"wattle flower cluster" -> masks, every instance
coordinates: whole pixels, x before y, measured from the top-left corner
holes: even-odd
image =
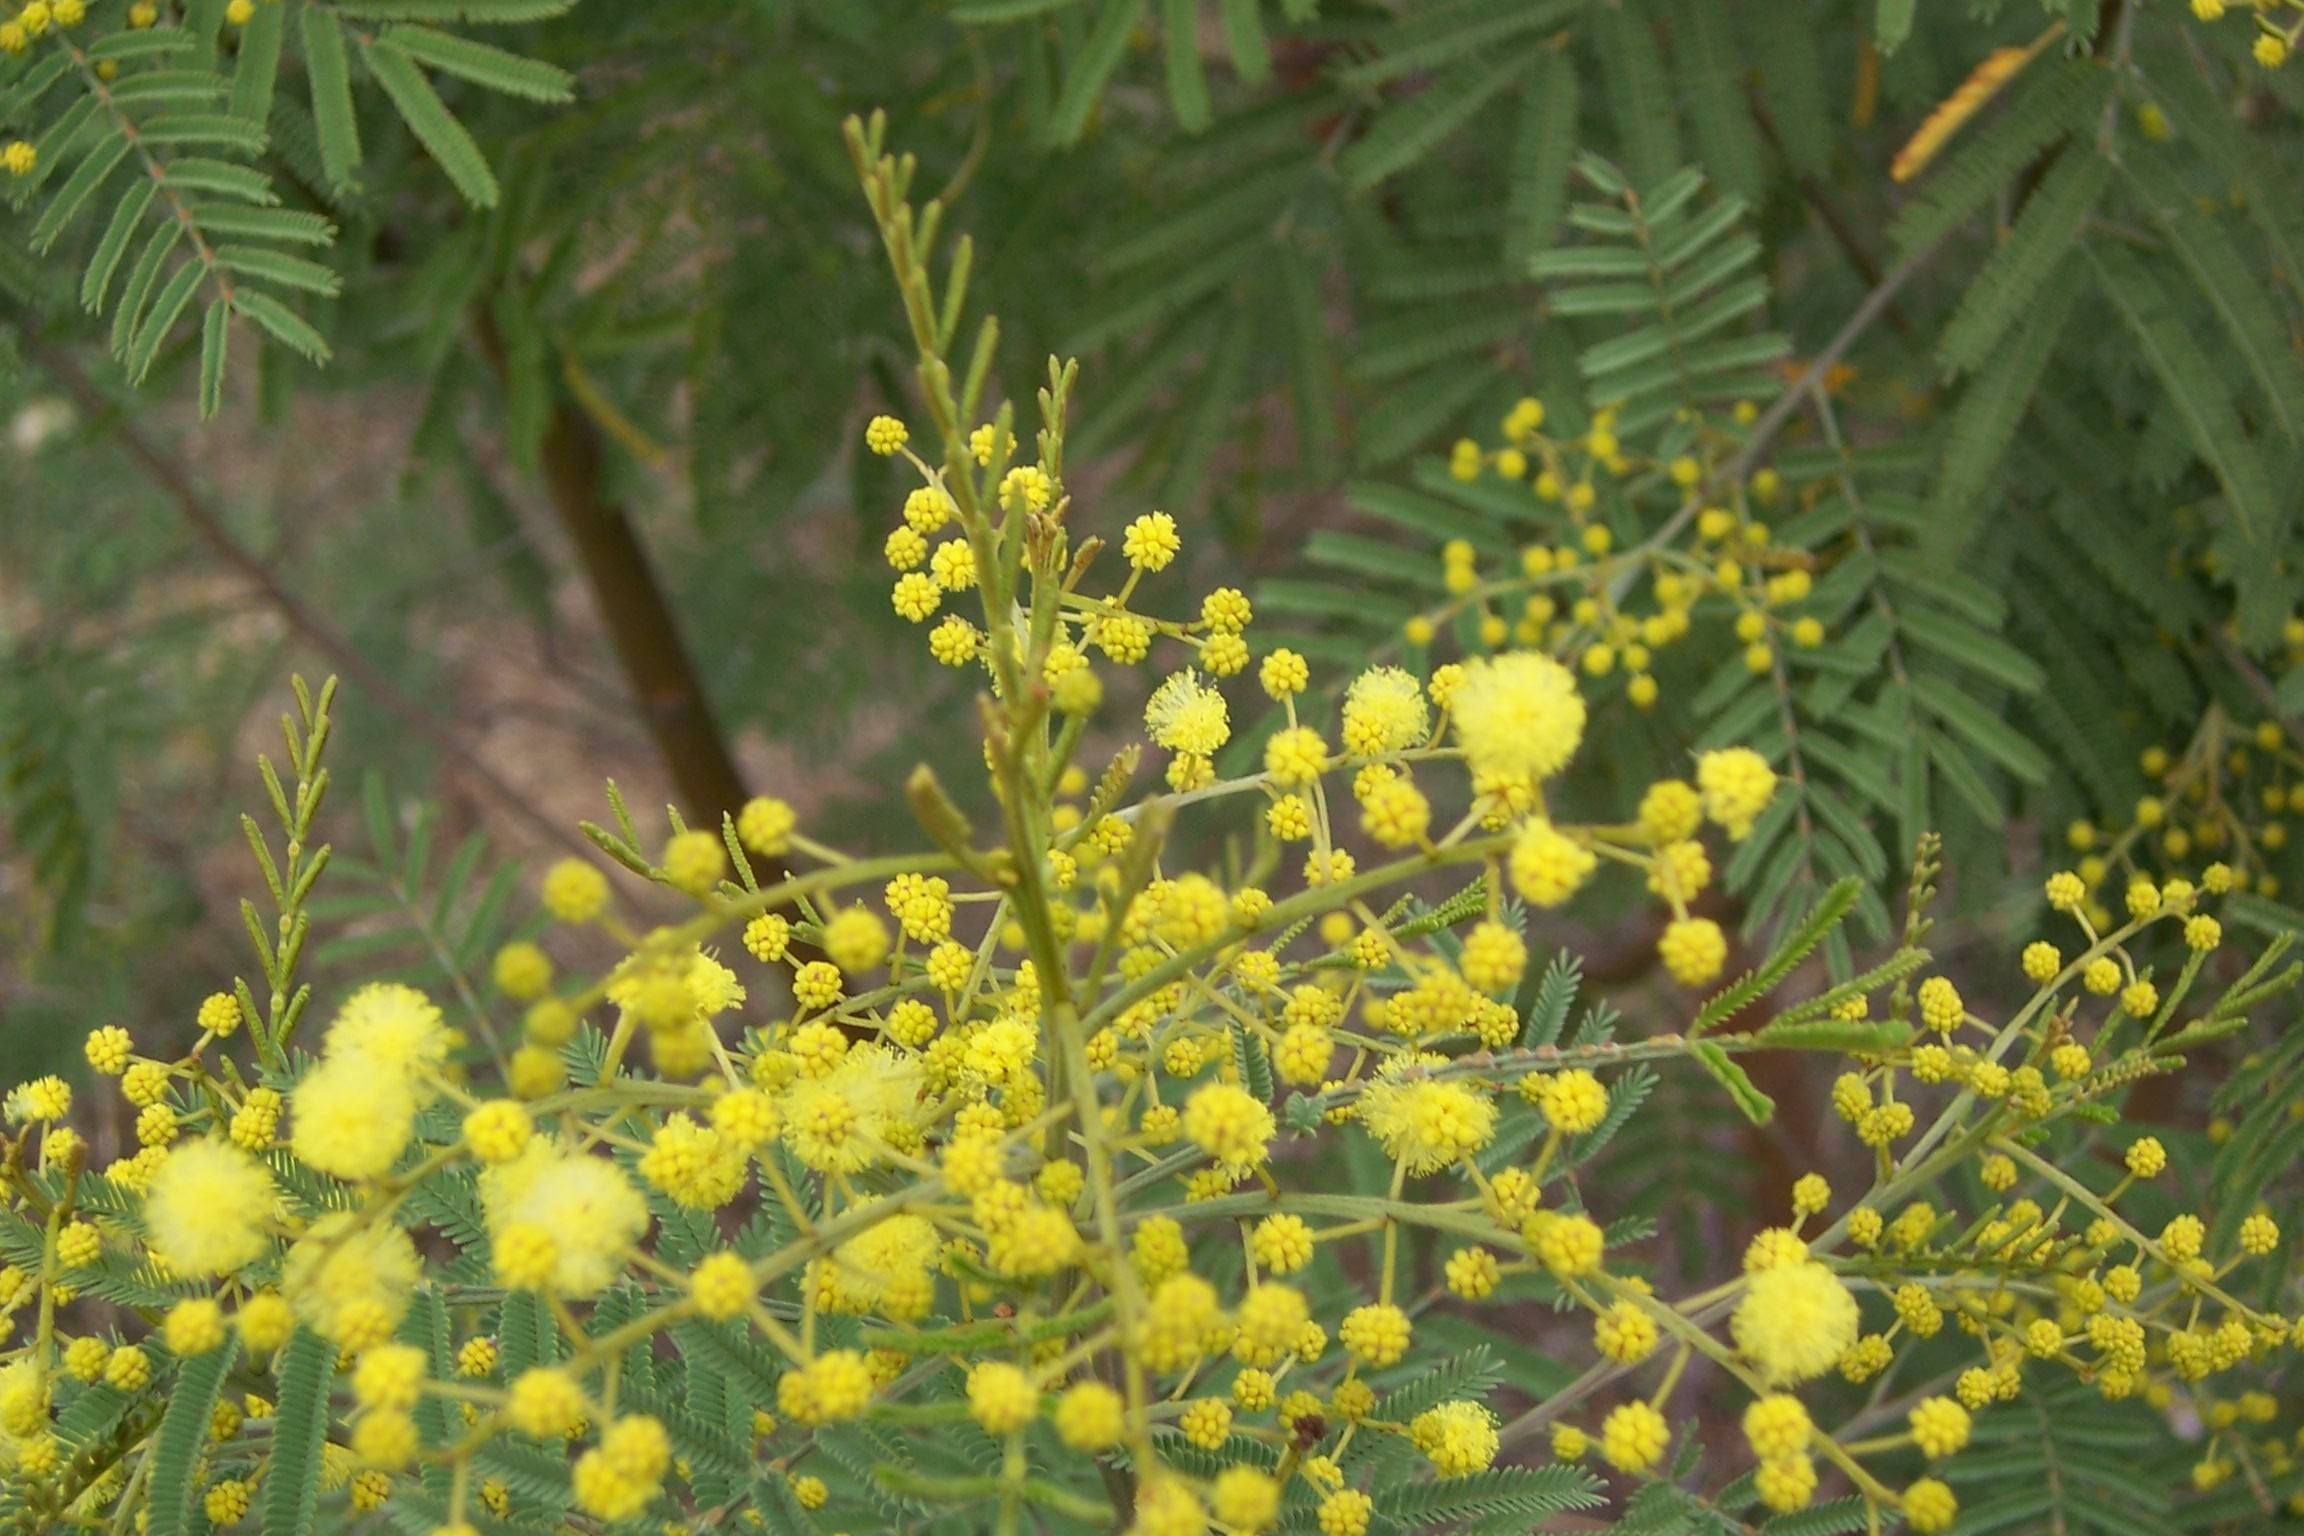
[[[299,985],[328,699],[303,700],[283,867],[260,847],[283,938],[259,937],[260,980],[204,1005],[193,1050],[161,1060],[113,1026],[88,1036],[86,1059],[133,1107],[138,1149],[97,1167],[56,1078],[11,1093],[0,1303],[19,1335],[0,1371],[0,1477],[31,1519],[157,1532],[386,1508],[402,1529],[879,1525],[950,1514],[970,1529],[1222,1533],[1436,1529],[1482,1509],[1532,1520],[1674,1482],[1685,1393],[1733,1404],[1751,1467],[1722,1497],[1790,1513],[1841,1490],[1875,1529],[1950,1530],[1960,1501],[1936,1465],[1967,1447],[1975,1420],[2051,1377],[2078,1377],[2106,1399],[2188,1404],[2209,1430],[2196,1482],[2287,1475],[2271,1372],[2294,1333],[2279,1225],[2267,1210],[2146,1212],[2167,1148],[2110,1128],[2134,1083],[2173,1072],[2295,981],[2266,958],[2201,1007],[2230,869],[2129,888],[2116,926],[2073,872],[2043,890],[2079,944],[2025,950],[2028,1003],[1980,1017],[1922,948],[1936,849],[1923,845],[1903,944],[1842,980],[1797,970],[1855,899],[1847,885],[1725,989],[1728,934],[1694,906],[1786,787],[1759,751],[1713,749],[1602,815],[1570,779],[1595,711],[1566,662],[1589,637],[1542,628],[1424,673],[1373,665],[1320,688],[1306,654],[1253,641],[1249,599],[1222,587],[1192,606],[1159,602],[1184,541],[1158,512],[1079,537],[1062,459],[1069,368],[1052,368],[1035,453],[944,364],[948,336],[898,164],[859,126],[853,143],[921,341],[934,456],[887,416],[864,439],[920,477],[888,545],[897,611],[923,624],[937,659],[982,673],[984,780],[953,793],[922,768],[904,790],[923,845],[868,859],[819,843],[775,797],[644,850],[628,813],[540,882],[546,927],[438,992],[374,981],[309,1014]],[[1775,1049],[1843,1057],[1830,1102],[1872,1175],[1847,1199],[1812,1172],[1720,1283],[1669,1296],[1601,1154],[1665,1069],[1766,1118],[1741,1056]],[[1610,893],[1659,916],[1664,1005],[1684,1027],[1620,1038],[1608,1010],[1575,1015],[1575,965],[1530,963],[1550,911]],[[1476,1335],[1512,1307],[1581,1317],[1574,1370],[1504,1389]],[[1909,1369],[1910,1401],[1884,1425],[1843,1390]],[[607,946],[614,962],[571,980],[559,963]]]

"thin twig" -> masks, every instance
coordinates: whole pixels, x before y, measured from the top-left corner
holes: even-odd
[[[594,852],[577,834],[542,815],[467,746],[454,731],[400,689],[346,639],[300,600],[268,565],[233,538],[218,514],[194,485],[187,468],[114,404],[67,352],[47,340],[32,317],[19,312],[13,320],[23,351],[59,384],[90,422],[104,422],[213,552],[248,581],[300,637],[389,714],[438,749],[516,818],[563,846],[589,856]]]
[[[1792,166],[1792,161],[1758,85],[1747,83],[1748,103],[1760,132],[1792,171],[1798,190],[1866,285],[1876,285],[1883,279],[1881,269],[1820,178]],[[1910,335],[1913,328],[1909,317],[1891,303],[1885,317],[1890,326],[1901,335]]]
[[[1661,549],[1694,519],[1716,489],[1745,478],[1812,389],[1820,389],[1830,370],[1864,332],[1886,312],[1896,295],[1933,255],[1940,239],[1911,252],[1875,285],[1798,379],[1778,396],[1759,417],[1742,447],[1719,470],[1695,487],[1679,509],[1638,547],[1642,551]],[[1622,599],[1643,566],[1641,561],[1626,559],[1611,586],[1612,599]]]

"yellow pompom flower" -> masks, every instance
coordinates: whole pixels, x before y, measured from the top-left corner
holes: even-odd
[[[1040,1393],[1021,1369],[1011,1364],[997,1360],[980,1362],[970,1370],[965,1388],[970,1417],[989,1434],[1003,1437],[1028,1425],[1038,1411]]]
[[[1950,1487],[1936,1478],[1920,1478],[1907,1487],[1903,1496],[1905,1515],[1911,1530],[1921,1536],[1932,1536],[1950,1529],[1958,1514],[1958,1502]]]
[[[1598,1224],[1583,1214],[1564,1214],[1540,1209],[1524,1222],[1522,1235],[1531,1253],[1555,1275],[1570,1279],[1598,1272],[1604,1256],[1605,1234]]]
[[[755,1292],[755,1284],[749,1266],[739,1254],[720,1252],[708,1256],[699,1263],[689,1279],[689,1289],[699,1312],[708,1319],[724,1321],[740,1316],[751,1305]]]
[[[1636,1364],[1654,1351],[1659,1341],[1658,1327],[1647,1311],[1634,1301],[1622,1300],[1596,1316],[1594,1328],[1595,1348],[1606,1358],[1625,1364]]]
[[[1639,824],[1651,843],[1659,847],[1688,840],[1698,832],[1704,812],[1704,801],[1696,789],[1681,780],[1662,780],[1653,785],[1645,792],[1638,809]]]
[[[589,922],[605,908],[610,895],[606,877],[595,865],[572,858],[558,861],[548,869],[542,883],[540,896],[544,906],[555,918],[565,923],[580,924]]]
[[[565,1371],[550,1367],[529,1368],[511,1382],[505,1412],[506,1420],[516,1431],[540,1440],[559,1440],[586,1417],[587,1401],[577,1381]]]
[[[388,1222],[361,1224],[352,1212],[340,1212],[319,1219],[289,1250],[280,1288],[301,1320],[345,1348],[356,1349],[387,1340],[406,1310],[424,1266],[406,1232]]]
[[[661,1480],[672,1464],[669,1436],[659,1421],[644,1414],[619,1419],[608,1427],[597,1446],[579,1458],[571,1479],[578,1506],[606,1521],[629,1520],[647,1507],[658,1496]]]
[[[1538,907],[1558,907],[1577,891],[1597,866],[1597,856],[1582,844],[1555,829],[1547,820],[1533,818],[1520,833],[1510,853],[1508,867],[1514,887],[1522,897]]]
[[[1811,1441],[1813,1430],[1812,1421],[1804,1405],[1794,1396],[1778,1393],[1757,1398],[1746,1410],[1741,1421],[1744,1433],[1756,1456],[1763,1461],[1784,1459],[1805,1453]]]
[[[426,1373],[427,1356],[424,1351],[412,1345],[390,1344],[373,1348],[362,1354],[353,1372],[352,1388],[355,1399],[362,1407],[401,1410],[413,1409],[420,1396]]]
[[[1266,1529],[1277,1521],[1281,1502],[1281,1486],[1271,1475],[1257,1468],[1243,1464],[1235,1464],[1218,1473],[1211,1490],[1211,1510],[1219,1522],[1235,1531],[1254,1532]]]
[[[1741,747],[1705,753],[1699,756],[1697,778],[1707,816],[1726,831],[1733,841],[1741,841],[1750,834],[1756,819],[1773,798],[1777,776],[1760,754]]]
[[[1287,1285],[1271,1282],[1251,1287],[1235,1312],[1234,1354],[1245,1364],[1258,1367],[1275,1365],[1295,1348],[1311,1315],[1302,1293]]]
[[[1367,756],[1400,751],[1423,742],[1429,731],[1429,713],[1424,690],[1414,677],[1399,667],[1370,667],[1353,680],[1347,691],[1342,710],[1342,739],[1346,750],[1354,755]]]
[[[1229,711],[1221,694],[1201,681],[1197,673],[1188,668],[1166,679],[1147,701],[1144,713],[1146,728],[1155,743],[1168,751],[1200,757],[1212,756],[1230,737]]]
[[[1359,1113],[1362,1123],[1392,1158],[1405,1164],[1412,1176],[1426,1174],[1454,1164],[1486,1147],[1494,1134],[1498,1114],[1491,1098],[1461,1083],[1398,1075],[1400,1071],[1421,1069],[1407,1058],[1395,1058],[1369,1085],[1360,1099]]]
[[[1805,1454],[1762,1461],[1754,1473],[1754,1490],[1764,1506],[1779,1513],[1804,1509],[1812,1500],[1818,1481],[1813,1459]]]
[[[1659,1462],[1670,1443],[1670,1430],[1662,1414],[1648,1403],[1636,1401],[1620,1405],[1611,1411],[1603,1422],[1600,1441],[1602,1455],[1610,1464],[1623,1471],[1635,1473],[1645,1471]]]
[[[1924,1399],[1911,1409],[1907,1417],[1914,1442],[1925,1455],[1933,1460],[1953,1455],[1966,1445],[1970,1436],[1971,1420],[1968,1410],[1950,1398],[1937,1396]]]
[[[1125,1401],[1116,1390],[1099,1381],[1082,1381],[1067,1389],[1058,1400],[1052,1419],[1059,1436],[1068,1447],[1081,1451],[1099,1451],[1117,1444],[1125,1433]]]
[[[1156,571],[1165,569],[1180,551],[1181,541],[1174,518],[1163,511],[1151,511],[1129,522],[1123,536],[1122,553],[1137,570]]]
[[[511,1163],[525,1152],[533,1136],[533,1122],[525,1107],[514,1100],[492,1100],[482,1104],[465,1117],[463,1127],[464,1137],[474,1156],[485,1164]]]
[[[500,1260],[512,1234],[543,1235],[550,1249],[547,1286],[560,1295],[578,1299],[599,1293],[622,1271],[625,1253],[644,1236],[651,1221],[645,1201],[614,1164],[605,1158],[563,1154],[536,1140],[519,1159],[483,1171],[480,1182],[481,1201],[490,1232],[497,1240]]]
[[[1194,1091],[1184,1107],[1182,1125],[1184,1133],[1221,1166],[1244,1174],[1264,1162],[1277,1126],[1270,1109],[1238,1086],[1218,1082],[1205,1084]]]
[[[103,1075],[118,1076],[126,1071],[133,1049],[133,1040],[125,1029],[114,1025],[102,1027],[90,1033],[84,1044],[84,1055],[92,1069]]]
[[[293,1118],[290,1146],[299,1160],[313,1168],[342,1179],[357,1181],[377,1178],[390,1170],[409,1141],[417,1106],[406,1076],[398,1072],[378,1071],[358,1057],[332,1055],[307,1074],[291,1095]]]
[[[1427,1457],[1442,1478],[1456,1478],[1491,1467],[1500,1445],[1495,1417],[1485,1406],[1469,1401],[1448,1401],[1425,1411],[1410,1422],[1409,1438]]]
[[[1494,994],[1507,992],[1517,987],[1525,971],[1528,947],[1520,934],[1501,922],[1486,919],[1465,935],[1458,961],[1459,969],[1465,980],[1482,992]]]
[[[1311,1228],[1301,1218],[1289,1213],[1279,1213],[1262,1219],[1254,1229],[1251,1238],[1251,1248],[1257,1263],[1276,1274],[1294,1274],[1310,1262],[1314,1248],[1314,1238]]]
[[[377,983],[361,987],[350,996],[330,1024],[324,1043],[327,1063],[352,1062],[364,1074],[412,1076],[438,1070],[446,1061],[449,1049],[448,1031],[437,1006],[418,989],[395,983]]]
[[[237,996],[226,991],[210,994],[200,1005],[196,1021],[200,1029],[219,1038],[229,1037],[236,1032],[243,1020]]]
[[[1860,1321],[1857,1302],[1837,1276],[1818,1262],[1803,1261],[1760,1270],[1748,1276],[1746,1294],[1731,1317],[1731,1331],[1736,1343],[1763,1379],[1775,1384],[1805,1380],[1828,1372],[1855,1341]]]
[[[150,1381],[150,1360],[142,1349],[132,1344],[113,1351],[105,1366],[104,1379],[107,1385],[124,1392],[136,1392]]]
[[[876,968],[886,957],[891,943],[887,929],[879,916],[868,908],[858,905],[844,908],[826,922],[823,931],[823,946],[826,954],[844,972],[852,976]]]
[[[1718,977],[1726,959],[1728,947],[1725,935],[1716,922],[1709,918],[1680,918],[1668,924],[1658,944],[1658,954],[1668,972],[1683,985],[1693,987],[1705,985]]]
[[[279,1198],[269,1170],[246,1151],[227,1141],[208,1138],[181,1144],[168,1153],[147,1189],[143,1210],[147,1241],[153,1253],[180,1274],[203,1276],[230,1274],[259,1258],[269,1244],[263,1228],[272,1218]]]
[[[2157,1176],[2167,1166],[2167,1156],[2164,1146],[2156,1137],[2144,1136],[2129,1145],[2124,1156],[2125,1166],[2130,1173],[2139,1178],[2149,1179]]]
[[[1524,1079],[1522,1085],[1523,1096],[1527,1095],[1531,1083],[1536,1085],[1535,1102],[1550,1126],[1566,1134],[1582,1134],[1597,1128],[1607,1114],[1609,1103],[1607,1088],[1591,1073],[1583,1069],[1568,1070]]]
[[[843,1421],[859,1416],[869,1404],[875,1382],[863,1356],[852,1350],[832,1350],[819,1354],[815,1360],[780,1377],[778,1385],[778,1408],[786,1417],[811,1425]]]
[[[183,1300],[173,1306],[163,1322],[162,1335],[170,1351],[182,1358],[206,1353],[221,1346],[225,1341],[226,1327],[222,1310],[213,1299],[201,1297]]]
[[[1355,1489],[1346,1488],[1329,1493],[1323,1498],[1317,1513],[1317,1523],[1322,1536],[1363,1536],[1368,1529],[1373,1512],[1373,1501],[1368,1495]]]
[[[1474,775],[1512,776],[1539,783],[1564,769],[1582,740],[1587,710],[1572,673],[1548,656],[1532,651],[1515,651],[1491,658],[1475,658],[1465,664],[1462,678],[1449,693],[1449,705],[1457,738]]]
[[[1354,1358],[1371,1367],[1380,1368],[1396,1363],[1406,1353],[1412,1334],[1411,1321],[1399,1307],[1388,1304],[1369,1304],[1354,1309],[1345,1316],[1337,1338]]]

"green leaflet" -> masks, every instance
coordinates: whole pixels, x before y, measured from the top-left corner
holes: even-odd
[[[1347,90],[1361,91],[1410,74],[1441,68],[1480,54],[1527,32],[1560,25],[1586,6],[1586,0],[1461,0],[1404,11],[1399,23],[1380,36],[1377,55],[1366,62],[1350,64],[1336,72],[1337,82]]]
[[[2247,539],[2260,539],[2273,528],[2277,515],[2269,477],[2252,438],[2247,434],[2229,394],[2193,335],[2172,313],[2165,292],[2144,262],[2109,242],[2092,244],[2086,252],[2102,291],[2127,324],[2186,428],[2201,459],[2209,465],[2224,488],[2227,506]]]
[[[2035,745],[1952,683],[1937,677],[1917,677],[1912,687],[1920,702],[1950,730],[2019,779],[2032,785],[2046,782],[2048,762]]]
[[[953,20],[966,24],[998,24],[1043,14],[1076,3],[1076,0],[958,0],[953,9]]]
[[[544,1302],[529,1292],[509,1292],[501,1303],[496,1326],[501,1352],[501,1373],[507,1381],[534,1367],[552,1363],[557,1357],[554,1323]]]
[[[1162,40],[1168,98],[1179,126],[1189,133],[1198,133],[1208,126],[1211,114],[1207,79],[1198,44],[1196,0],[1162,0]]]
[[[1759,81],[1776,138],[1795,171],[1819,176],[1829,170],[1833,154],[1835,129],[1827,100],[1823,69],[1816,45],[1816,30],[1806,0],[1756,0],[1755,4],[1739,7],[1739,14],[1752,19],[1743,36],[1758,67]]]
[[[1657,45],[1653,18],[1640,0],[1626,0],[1599,8],[1593,28],[1606,85],[1606,96],[1633,186],[1644,188],[1659,182],[1681,164],[1681,148],[1674,110],[1674,93]]]
[[[1873,1517],[1867,1503],[1862,1497],[1853,1495],[1810,1506],[1806,1509],[1773,1517],[1761,1528],[1768,1536],[1847,1536],[1864,1530]]]
[[[1295,429],[1303,468],[1317,483],[1325,483],[1335,478],[1338,456],[1336,361],[1312,266],[1292,244],[1279,252],[1278,277],[1285,302],[1292,380]]]
[[[1876,0],[1874,31],[1875,42],[1882,54],[1891,54],[1901,46],[1910,34],[1916,7],[1916,0]]]
[[[2199,292],[2215,312],[2233,349],[2244,359],[2290,442],[2304,436],[2304,374],[2285,342],[2286,328],[2257,279],[2243,264],[2231,235],[2196,206],[2172,173],[2158,158],[2139,154],[2124,162],[2124,171]]]
[[[1348,191],[1364,192],[1423,158],[1473,118],[1498,95],[1516,85],[1545,45],[1528,42],[1487,63],[1475,62],[1459,66],[1426,89],[1393,102],[1375,117],[1368,130],[1341,158],[1340,167]]]
[[[1816,1019],[1812,1020],[1772,1022],[1754,1035],[1757,1041],[1767,1046],[1855,1054],[1870,1054],[1894,1050],[1910,1042],[1911,1027],[1891,1020],[1855,1021]]]
[[[204,314],[198,396],[198,408],[202,419],[212,419],[220,410],[229,336],[230,308],[223,300],[210,302]]]
[[[576,0],[338,0],[335,9],[352,18],[383,21],[465,21],[500,24],[546,20],[567,13]]]
[[[1698,154],[1716,186],[1756,203],[1766,191],[1760,141],[1745,92],[1745,71],[1728,9],[1714,0],[1701,0],[1675,9],[1674,33]]]
[[[1739,1110],[1755,1125],[1764,1125],[1772,1119],[1775,1108],[1774,1101],[1754,1085],[1741,1066],[1712,1040],[1693,1041],[1692,1052],[1696,1060],[1727,1091]]]
[[[312,1536],[322,1468],[329,1396],[335,1365],[336,1346],[315,1332],[299,1327],[282,1351],[275,1369],[279,1385],[271,1458],[262,1494],[262,1536]]]
[[[1221,23],[1233,67],[1246,85],[1264,85],[1271,75],[1271,56],[1262,21],[1260,0],[1221,0]]]
[[[132,383],[141,383],[174,325],[188,307],[204,275],[198,261],[185,261],[160,287],[122,359],[124,370]]]
[[[341,282],[334,270],[318,263],[262,247],[236,243],[226,243],[215,246],[214,253],[217,264],[229,271],[300,291],[332,296],[340,291]]]
[[[1970,379],[1959,400],[1945,444],[1927,545],[1933,557],[1947,564],[1972,537],[1984,509],[1986,493],[2040,383],[2071,313],[2079,290],[2076,268],[2047,279],[2043,299],[2024,321],[2013,341],[2004,344]]]
[[[2112,174],[2109,162],[2076,141],[2068,147],[2021,212],[2012,231],[1971,284],[1939,340],[1938,355],[1948,372],[1963,372],[1977,367],[1989,356],[2007,326],[2035,300],[2077,240],[2086,219],[2101,199]]]
[[[1555,1045],[1559,1041],[1579,989],[1581,977],[1581,958],[1562,951],[1547,965],[1524,1009],[1525,1020],[1520,1040],[1522,1046],[1531,1048]],[[1528,982],[1524,981],[1522,991],[1528,990]]]
[[[1130,37],[1147,6],[1149,0],[1102,0],[1093,30],[1067,74],[1047,132],[1051,142],[1064,147],[1076,143],[1084,134],[1091,114],[1121,60]]]
[[[397,45],[389,35],[362,48],[362,57],[409,127],[468,203],[481,208],[494,207],[501,192],[494,176],[469,133],[453,115],[414,61],[414,56]]]
[[[381,40],[423,65],[498,92],[546,103],[566,102],[573,96],[574,78],[555,66],[527,58],[473,40],[421,26],[402,25],[386,28]]]
[[[1623,203],[1573,205],[1568,222],[1597,236],[1593,243],[1557,246],[1530,259],[1530,273],[1548,284],[1554,314],[1609,316],[1633,323],[1630,329],[1585,347],[1576,360],[1592,401],[1618,407],[1620,432],[1638,432],[1670,416],[1729,395],[1771,392],[1782,386],[1756,378],[1757,371],[1788,353],[1789,341],[1776,330],[1753,330],[1748,323],[1769,302],[1768,284],[1754,269],[1761,245],[1744,230],[1747,205],[1733,194],[1704,201],[1702,174],[1685,168],[1634,196],[1610,165],[1585,155],[1578,172]]]
[[[2041,667],[2027,655],[1993,635],[1941,611],[1915,604],[1898,614],[1902,635],[1919,649],[1936,654],[1993,679],[2016,692],[2029,693],[2039,690],[2045,679]]]
[[[2036,65],[2000,113],[1930,171],[1919,195],[1899,213],[1890,230],[1891,241],[1904,256],[1928,248],[1987,207],[2002,188],[2066,133],[2093,120],[2109,87],[2107,73],[2084,63],[2059,62],[2045,69]]]
[[[92,148],[50,202],[28,236],[28,243],[36,253],[45,252],[80,212],[100,186],[127,157],[131,146],[126,135],[116,130],[109,133]]]
[[[195,1529],[195,1505],[199,1495],[194,1476],[201,1451],[206,1442],[219,1389],[239,1355],[237,1337],[229,1335],[220,1348],[179,1362],[174,1386],[168,1397],[168,1405],[151,1447],[148,1536],[186,1536]]]
[[[323,362],[331,355],[331,349],[323,336],[305,320],[278,300],[257,290],[242,287],[235,295],[233,302],[235,309],[255,322],[276,339],[312,361]]]
[[[1505,249],[1507,267],[1523,270],[1529,258],[1553,243],[1566,202],[1578,128],[1579,88],[1573,65],[1558,52],[1548,51],[1539,57],[1523,82],[1519,120],[1508,173]]]
[[[259,5],[254,16],[241,28],[237,61],[232,78],[228,111],[235,116],[261,125],[269,120],[285,31],[285,19],[288,7],[283,3]]]
[[[1783,936],[1774,950],[1761,965],[1706,1001],[1687,1031],[1692,1036],[1726,1020],[1774,988],[1799,964],[1850,911],[1862,883],[1852,878],[1836,882],[1801,921]]]
[[[1558,1463],[1540,1467],[1496,1467],[1466,1476],[1432,1481],[1402,1479],[1379,1487],[1377,1506],[1380,1511],[1413,1527],[1504,1515],[1530,1520],[1568,1510],[1594,1508],[1605,1502],[1598,1481],[1583,1467]]]
[[[1245,1026],[1235,1021],[1231,1027],[1233,1054],[1242,1085],[1261,1102],[1270,1103],[1274,1095],[1274,1081],[1269,1056],[1262,1040]]]
[[[338,187],[348,186],[362,153],[349,85],[349,69],[342,29],[332,13],[309,5],[302,10],[300,19],[312,109],[321,159],[328,181]]]

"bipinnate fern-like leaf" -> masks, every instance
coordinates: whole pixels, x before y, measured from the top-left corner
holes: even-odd
[[[331,1384],[334,1376],[336,1348],[310,1329],[299,1328],[284,1347],[276,1369],[280,1395],[275,1406],[272,1451],[262,1495],[262,1536],[311,1536],[317,1508]]]
[[[445,22],[506,23],[557,15],[571,0],[379,0],[371,4],[265,0],[242,26],[225,25],[221,7],[197,7],[169,25],[122,26],[108,9],[73,27],[49,27],[0,72],[6,111],[31,123],[35,165],[9,189],[16,206],[38,208],[25,238],[36,255],[57,252],[67,237],[92,230],[76,287],[91,312],[111,311],[110,344],[130,383],[144,383],[189,315],[199,310],[198,399],[204,416],[221,409],[235,316],[309,361],[326,362],[331,344],[303,305],[339,294],[338,272],[306,252],[324,253],[336,237],[333,223],[315,211],[284,207],[270,125],[288,99],[278,90],[282,74],[301,70],[324,177],[333,191],[350,192],[363,154],[354,109],[354,55],[457,190],[474,206],[492,206],[498,189],[481,149],[431,81],[436,73],[494,93],[550,104],[570,100],[574,81],[558,69],[432,25]]]
[[[148,1536],[188,1536],[195,1528],[199,1490],[195,1476],[221,1387],[238,1355],[238,1340],[230,1335],[221,1346],[177,1362],[175,1382],[150,1452]]]

